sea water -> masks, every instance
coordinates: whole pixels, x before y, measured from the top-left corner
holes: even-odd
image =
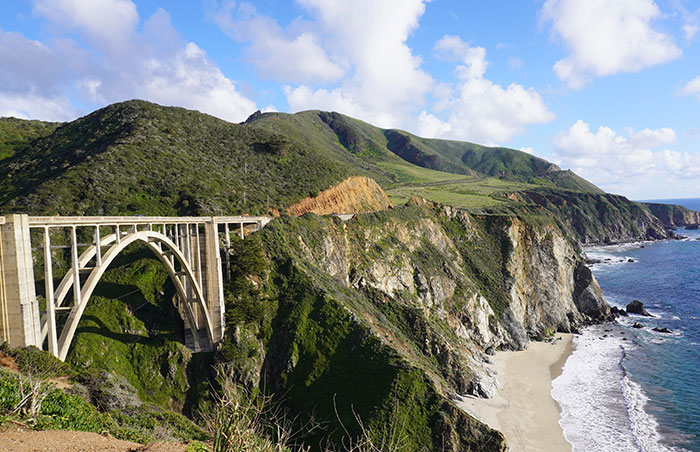
[[[574,338],[575,350],[566,363],[561,376],[554,380],[552,394],[562,408],[560,423],[574,452],[605,451],[626,452],[700,451],[700,239],[700,231],[680,229],[675,231],[688,239],[590,248],[586,249],[587,257],[601,261],[591,267],[610,305],[623,308],[634,299],[639,299],[654,317],[631,316],[620,317],[616,323],[590,327]],[[700,200],[675,200],[693,210],[700,210]],[[673,333],[654,332],[653,327],[668,328]],[[642,329],[632,328],[635,322],[642,324]]]

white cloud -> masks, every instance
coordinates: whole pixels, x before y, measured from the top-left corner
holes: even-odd
[[[700,101],[700,76],[698,76],[686,83],[686,85],[681,89],[680,93],[683,95],[691,95],[697,97]]]
[[[487,144],[495,144],[507,141],[522,131],[526,125],[547,123],[555,117],[547,108],[541,96],[532,88],[525,88],[521,85],[512,83],[506,87],[496,84],[484,77],[488,65],[484,48],[471,46],[455,36],[445,36],[436,44],[435,49],[439,56],[460,61],[455,70],[457,81],[450,89],[443,86],[437,96],[439,108],[434,109],[447,118],[443,122],[434,114],[424,111],[418,119],[418,128],[419,134],[432,137],[462,139]]]
[[[682,28],[684,32],[686,40],[687,41],[689,42],[693,40],[700,28],[697,24],[693,23],[694,24],[685,24]]]
[[[389,0],[378,2],[371,0],[360,0],[353,2],[341,0],[298,0],[315,16],[318,31],[330,52],[346,63],[350,73],[335,90],[314,89],[304,85],[286,90],[289,107],[294,111],[312,108],[325,108],[343,106],[342,112],[355,115],[384,127],[396,127],[406,123],[408,112],[421,105],[433,82],[432,76],[420,69],[421,59],[413,54],[406,42],[410,34],[418,25],[418,21],[425,9],[424,0]]]
[[[602,126],[593,132],[585,121],[579,120],[567,130],[557,135],[554,140],[556,151],[553,160],[563,168],[570,168],[578,174],[604,189],[639,198],[672,194],[674,189],[678,193],[698,185],[697,179],[700,175],[700,156],[671,150],[665,147],[676,141],[676,132],[669,128],[634,130],[628,129],[625,134],[618,133],[610,128]]]
[[[318,82],[331,82],[339,80],[344,74],[344,68],[329,59],[318,38],[312,30],[304,30],[304,24],[296,24],[286,32],[271,18],[258,14],[254,7],[247,3],[236,5],[231,3],[216,13],[214,19],[221,29],[236,41],[248,43],[248,59],[258,70],[262,76],[285,82],[301,83]]]
[[[71,106],[70,101],[67,97],[55,95],[44,95],[31,91],[17,93],[5,92],[0,89],[0,117],[14,117],[24,119],[40,118],[49,121],[63,121],[76,117],[76,110]]]
[[[80,51],[72,47],[70,43],[59,41],[53,49],[40,42],[28,39],[19,33],[0,31],[0,116],[14,116],[24,118],[41,118],[54,121],[59,121],[75,117],[75,111],[63,89],[69,84],[72,71],[80,67],[75,55],[80,55]]]
[[[256,109],[256,104],[237,92],[233,84],[208,58],[205,52],[193,43],[188,43],[184,48],[168,59],[151,59],[144,62],[142,71],[144,83],[140,86],[134,86],[136,95],[163,104],[183,105],[209,113],[215,116],[237,122],[243,120]]]
[[[520,58],[516,57],[509,57],[508,62],[509,66],[513,69],[520,70],[524,65],[524,63]]]
[[[35,0],[35,12],[48,20],[49,44],[29,40],[18,34],[0,32],[0,113],[7,114],[14,112],[32,118],[59,120],[71,120],[78,114],[70,104],[73,97],[82,103],[99,107],[105,104],[135,98],[140,98],[164,104],[198,109],[230,121],[241,121],[256,109],[255,103],[238,92],[235,86],[195,43],[185,42],[171,24],[169,14],[160,8],[143,24],[143,31],[138,30],[140,21],[135,5],[129,0]]]
[[[419,67],[423,61],[405,44],[411,32],[417,28],[419,19],[424,12],[426,0],[359,0],[352,2],[341,0],[296,0],[308,14],[309,20],[297,19],[283,28],[270,18],[260,14],[248,3],[226,6],[214,14],[214,19],[225,32],[235,40],[248,43],[249,58],[262,75],[285,82],[284,90],[290,110],[322,109],[333,110],[359,117],[383,127],[397,127],[407,124],[409,116],[421,106],[433,84],[433,78]]]
[[[681,50],[675,45],[671,36],[655,30],[652,26],[653,21],[661,16],[661,12],[653,0],[617,0],[613,2],[606,0],[547,0],[542,9],[542,19],[552,23],[553,34],[561,38],[571,51],[570,55],[554,64],[554,70],[558,77],[574,89],[580,88],[593,78],[624,72],[635,72],[676,59],[681,55]]]
[[[113,52],[117,50],[131,39],[135,28],[139,22],[139,17],[136,6],[131,0],[35,0],[35,12],[43,16],[49,20],[56,26],[70,30],[77,29],[86,34],[90,39],[91,43],[96,44],[104,50],[108,49]]]

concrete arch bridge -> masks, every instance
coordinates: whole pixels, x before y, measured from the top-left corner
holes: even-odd
[[[224,318],[223,273],[230,271],[229,253],[222,262],[221,247],[229,249],[231,233],[244,236],[265,226],[272,218],[247,216],[217,217],[45,217],[21,215],[0,216],[0,342],[7,342],[14,346],[36,346],[42,348],[45,342],[50,353],[65,361],[79,321],[92,294],[107,268],[124,249],[134,243],[142,243],[151,250],[164,266],[173,282],[177,293],[176,306],[185,324],[185,343],[193,351],[210,351],[224,336]],[[57,284],[54,275],[55,264],[51,250],[57,248],[70,248],[70,267]],[[44,288],[46,308],[41,311],[35,288],[34,263],[43,256]],[[62,237],[69,237],[69,244],[51,244],[57,230],[64,230]],[[68,315],[59,332],[55,315],[62,311],[68,311]],[[79,243],[79,237],[91,237],[84,243]]]

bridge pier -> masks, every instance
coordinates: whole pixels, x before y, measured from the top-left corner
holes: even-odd
[[[0,227],[0,276],[2,280],[0,286],[0,323],[2,323],[2,341],[18,346],[34,346],[41,347],[41,336],[39,316],[39,308],[35,293],[33,268],[29,230],[29,219],[27,215],[9,215],[4,217],[4,223]]]

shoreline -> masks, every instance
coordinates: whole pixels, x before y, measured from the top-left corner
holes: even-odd
[[[564,364],[574,350],[573,335],[557,333],[555,343],[539,342],[530,342],[528,349],[520,351],[498,351],[492,358],[493,364],[488,366],[495,371],[500,385],[495,396],[490,399],[482,399],[468,395],[456,402],[459,407],[474,417],[504,434],[510,452],[571,452],[571,446],[566,440],[559,422],[561,413],[561,408],[551,395],[552,381],[562,373]]]

